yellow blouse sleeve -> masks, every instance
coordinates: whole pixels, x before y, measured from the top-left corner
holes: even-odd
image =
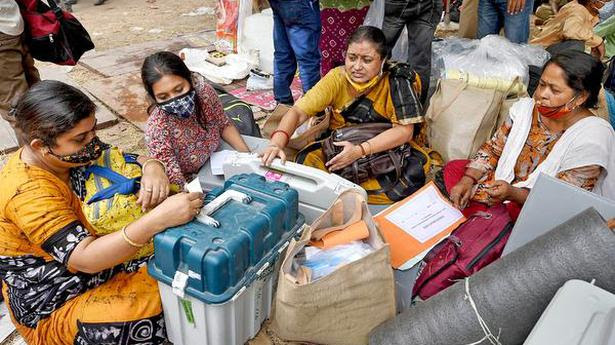
[[[344,85],[337,69],[333,69],[326,75],[302,97],[297,102],[295,106],[309,116],[313,116],[325,110],[327,107],[332,105],[335,95],[339,92]]]
[[[70,196],[63,194],[60,188],[51,181],[42,178],[29,181],[18,187],[15,194],[6,205],[6,214],[9,220],[18,227],[32,244],[39,246],[59,262],[66,264],[70,255],[76,246],[81,240],[90,235],[80,219],[75,209],[75,202],[78,207],[78,201],[73,200]]]

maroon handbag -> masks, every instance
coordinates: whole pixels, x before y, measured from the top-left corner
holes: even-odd
[[[423,300],[427,299],[450,286],[456,282],[470,276],[499,258],[510,235],[513,225],[512,221],[505,205],[501,204],[490,208],[487,212],[478,212],[473,215],[457,229],[446,239],[432,249],[423,261],[423,266],[418,275],[413,290],[413,297],[420,296]]]
[[[40,0],[17,0],[26,26],[25,35],[26,43],[33,58],[42,61],[46,61],[61,65],[75,65],[83,53],[95,47],[89,35],[78,20],[71,13],[61,10],[54,0],[48,0],[49,6]]]

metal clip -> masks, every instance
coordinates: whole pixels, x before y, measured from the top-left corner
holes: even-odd
[[[260,277],[265,270],[271,265],[269,264],[271,263],[267,262],[256,272],[256,276],[259,277]]]
[[[298,235],[304,233],[302,232],[310,226],[306,224],[305,224],[299,228],[296,233]]]
[[[185,290],[189,276],[186,274],[180,271],[176,271],[172,284],[172,287],[173,293],[181,298],[184,298],[185,294]]]
[[[457,237],[453,235],[449,236],[448,240],[453,243],[456,247],[461,247],[462,243],[460,239]]]
[[[246,290],[246,287],[244,286],[231,298],[231,302],[233,302],[238,298],[239,298],[242,293]]]
[[[54,43],[54,40],[52,32],[51,34],[50,32],[49,37],[50,43]]]
[[[282,254],[283,251],[288,247],[290,242],[289,241],[285,242],[278,250],[278,253],[281,254]]]

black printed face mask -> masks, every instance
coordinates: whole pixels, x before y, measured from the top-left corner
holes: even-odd
[[[51,151],[50,148],[50,153],[59,159],[67,163],[82,164],[88,163],[95,160],[99,158],[106,149],[110,148],[110,145],[103,142],[96,136],[92,140],[91,142],[86,145],[80,150],[72,154],[68,155],[58,155]]]

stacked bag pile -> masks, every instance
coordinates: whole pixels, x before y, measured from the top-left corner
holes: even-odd
[[[480,40],[470,40],[454,38],[441,41],[434,44],[432,75],[439,80],[433,95],[425,117],[427,122],[426,130],[427,140],[431,148],[440,153],[444,161],[470,158],[484,142],[488,140],[507,117],[509,108],[521,97],[527,96],[528,85],[535,82],[530,76],[530,66],[541,66],[551,57],[544,49],[532,46],[514,44],[499,36],[488,36]]]

